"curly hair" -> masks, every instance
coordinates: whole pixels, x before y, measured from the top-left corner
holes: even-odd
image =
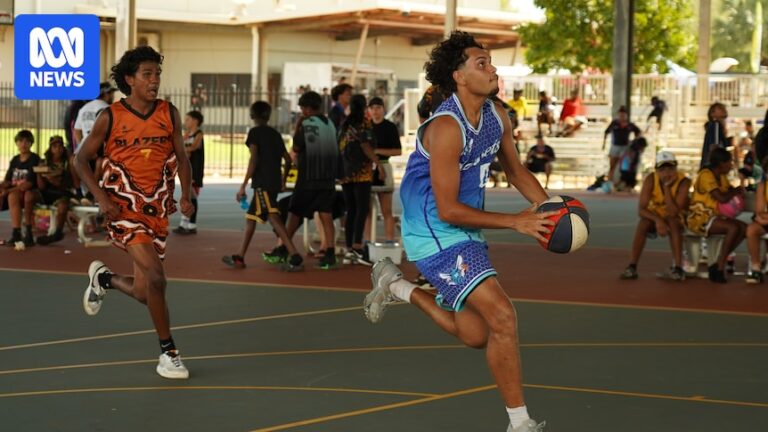
[[[426,79],[433,84],[438,86],[443,92],[452,93],[457,90],[457,86],[452,74],[467,61],[467,57],[464,50],[474,47],[484,49],[483,45],[476,41],[472,35],[466,32],[458,31],[453,31],[449,38],[441,42],[432,49],[429,60],[425,63],[424,68],[426,72]]]
[[[118,63],[112,66],[110,76],[115,82],[122,93],[126,95],[131,95],[131,89],[124,77],[134,75],[142,62],[153,62],[161,65],[164,57],[156,51],[151,46],[141,46],[125,52]]]
[[[732,154],[727,150],[721,147],[716,147],[710,152],[708,163],[709,161],[708,167],[711,169],[717,168],[720,164],[732,161]]]

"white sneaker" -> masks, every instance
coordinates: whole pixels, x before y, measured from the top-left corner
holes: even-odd
[[[364,302],[364,313],[367,319],[373,323],[377,323],[382,319],[388,305],[397,302],[390,289],[390,284],[402,278],[402,273],[389,257],[387,257],[377,262],[373,267],[371,275],[372,289],[370,293],[366,295]]]
[[[182,362],[178,351],[170,351],[164,353],[159,356],[159,362],[156,368],[157,373],[164,378],[173,379],[187,379],[189,376],[189,372]],[[176,353],[175,357],[168,353]]]
[[[534,420],[529,419],[522,424],[516,428],[512,428],[511,423],[508,427],[507,432],[543,432],[546,421],[539,424]]]
[[[110,269],[101,261],[95,260],[90,264],[88,272],[89,278],[89,283],[84,293],[83,300],[83,306],[86,313],[91,316],[96,315],[100,310],[106,290],[99,285],[98,276],[99,274],[110,272]]]

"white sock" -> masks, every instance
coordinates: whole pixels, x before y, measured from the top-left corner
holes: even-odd
[[[390,290],[394,296],[400,300],[410,303],[410,298],[413,291],[417,286],[406,280],[402,278],[390,284]]]
[[[519,427],[524,422],[530,418],[527,409],[528,408],[524,405],[520,407],[512,408],[507,407],[506,410],[509,416],[510,422],[513,429]]]
[[[187,229],[189,224],[189,218],[186,216],[182,216],[181,218],[180,227]]]

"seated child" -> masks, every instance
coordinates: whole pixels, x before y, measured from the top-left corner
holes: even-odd
[[[745,237],[746,231],[746,224],[736,219],[725,217],[719,214],[718,203],[726,203],[738,195],[743,196],[745,190],[741,187],[734,188],[728,183],[727,175],[733,167],[733,161],[732,154],[724,148],[716,147],[710,153],[708,166],[700,170],[695,182],[686,222],[687,228],[694,233],[705,237],[714,234],[723,234],[725,237],[716,263],[709,267],[709,280],[718,283],[726,283],[725,268],[728,255],[733,252]]]
[[[15,137],[15,141],[19,154],[13,157],[10,163],[4,179],[0,184],[0,210],[9,209],[11,215],[12,233],[11,238],[3,243],[12,247],[17,242],[23,242],[26,247],[33,246],[34,242],[32,231],[34,205],[38,199],[36,175],[33,168],[40,164],[40,157],[31,151],[31,147],[34,142],[34,135],[28,130],[20,130]],[[25,229],[23,238],[21,232],[22,212]]]
[[[686,210],[688,201],[688,193],[691,183],[690,179],[683,173],[678,171],[676,158],[672,152],[662,151],[656,156],[655,170],[644,179],[639,197],[638,212],[640,217],[634,237],[630,263],[621,275],[621,279],[638,279],[637,266],[647,238],[654,238],[658,235],[664,237],[668,235],[673,257],[673,266],[668,272],[656,275],[662,278],[678,281],[685,280],[685,274],[682,268],[682,252],[683,216]]]
[[[37,174],[37,184],[43,203],[56,208],[56,230],[54,234],[37,237],[37,244],[45,245],[62,240],[64,236],[63,231],[71,198],[74,197],[73,191],[73,183],[68,156],[61,136],[56,135],[50,138],[49,147],[45,154],[45,160],[35,170]]]

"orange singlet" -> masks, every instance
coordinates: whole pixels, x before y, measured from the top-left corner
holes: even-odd
[[[177,160],[174,150],[173,138],[175,125],[171,112],[171,105],[163,100],[156,100],[153,108],[145,115],[136,112],[122,99],[108,108],[111,120],[104,149],[102,187],[113,202],[119,206],[121,211],[118,220],[110,221],[107,228],[113,244],[123,249],[132,244],[152,243],[160,258],[164,258],[169,215],[177,210],[173,199],[174,181],[177,171]]]

